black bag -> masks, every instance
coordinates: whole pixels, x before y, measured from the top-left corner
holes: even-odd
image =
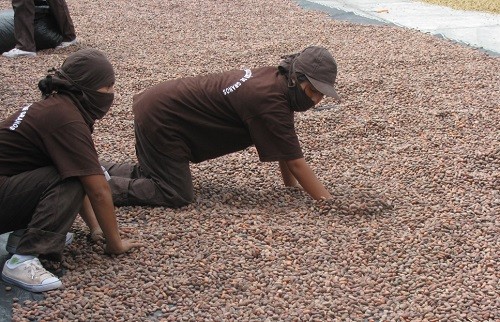
[[[61,34],[46,2],[40,1],[35,1],[35,28],[34,32],[36,48],[38,50],[50,48],[54,48],[62,42],[63,38],[62,34]],[[14,10],[5,10],[0,12],[0,53],[8,51],[15,47],[16,42],[14,34]]]

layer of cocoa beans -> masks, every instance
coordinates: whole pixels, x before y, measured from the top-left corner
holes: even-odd
[[[333,19],[323,12],[306,10],[291,0],[184,0],[101,1],[67,0],[80,43],[65,49],[39,51],[37,58],[0,59],[0,115],[2,119],[25,104],[41,99],[36,83],[52,67],[58,67],[69,54],[81,48],[97,48],[106,52],[116,69],[115,101],[110,112],[96,124],[93,136],[102,161],[135,162],[132,105],[133,95],[155,84],[170,79],[266,65],[277,65],[282,55],[298,52],[310,44],[328,47],[338,62],[337,88],[343,102],[326,99],[315,109],[296,115],[296,126],[306,160],[333,195],[332,201],[314,201],[301,189],[284,187],[277,163],[260,163],[255,147],[192,166],[196,199],[191,205],[178,209],[143,207],[121,207],[116,209],[122,236],[141,240],[145,246],[123,256],[105,256],[102,243],[92,241],[82,220],[78,218],[73,226],[74,242],[66,248],[62,263],[43,263],[60,275],[65,288],[45,293],[43,301],[14,301],[13,321],[500,321],[500,237],[500,58],[474,48],[418,31],[395,26],[362,25]],[[2,1],[0,9],[10,9],[10,1]]]

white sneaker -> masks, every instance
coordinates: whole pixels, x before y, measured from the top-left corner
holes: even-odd
[[[14,48],[7,52],[4,52],[2,55],[9,58],[14,58],[24,56],[33,57],[37,55],[36,52],[33,52],[21,50],[17,48]]]
[[[69,231],[66,235],[65,244],[65,246],[67,246],[71,244],[74,238],[74,234],[70,232]]]
[[[54,275],[45,269],[41,264],[38,258],[36,258],[19,263],[15,256],[14,256],[3,265],[2,278],[5,282],[13,284],[32,292],[43,292],[59,288],[62,286],[62,282]]]
[[[6,245],[6,251],[11,254],[15,254],[20,240],[23,235],[25,231],[25,229],[22,229],[14,231],[13,232],[9,234]],[[74,238],[74,234],[70,232],[69,231],[66,235],[65,245],[67,246],[71,244]]]
[[[55,49],[61,49],[77,44],[77,38],[73,39],[75,40],[70,41],[62,42],[57,46],[56,45]]]

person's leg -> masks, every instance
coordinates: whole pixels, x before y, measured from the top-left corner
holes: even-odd
[[[49,167],[46,167],[22,173],[8,178],[0,188],[0,233],[10,232],[9,231],[28,228],[27,227],[44,191],[53,184],[54,180],[59,180],[59,177],[53,168]]]
[[[105,162],[101,162],[101,166],[103,166],[106,170],[110,176],[121,177],[132,179],[136,179],[144,177],[144,175],[141,170],[140,164],[121,163]]]
[[[48,189],[41,197],[25,233],[19,242],[16,254],[37,254],[49,257],[59,261],[62,257],[63,249],[66,243],[66,236],[82,206],[83,200],[85,195],[83,187],[78,178],[74,177],[63,180],[56,183]]]
[[[84,194],[83,188],[78,178],[70,178],[61,180],[57,171],[54,167],[46,167],[23,173],[9,178],[0,188],[0,233],[21,229],[26,229],[17,246],[16,254],[39,254],[60,257],[66,241],[66,234],[69,230],[82,205]]]
[[[188,161],[178,161],[161,154],[157,152],[141,134],[136,130],[136,151],[139,161],[139,165],[102,163],[112,178],[108,181],[113,193],[113,200],[116,206],[137,205],[164,206],[176,208],[189,204],[193,199],[193,190],[191,174]]]
[[[156,173],[144,172],[142,177],[136,178],[132,176],[117,175],[113,171],[113,167],[123,169],[132,166],[125,164],[115,164],[110,167],[108,171],[111,177],[108,182],[112,191],[114,205],[119,206],[148,205],[153,206],[180,207],[189,204],[192,200],[193,193],[189,165],[188,163],[178,163],[171,160],[160,158],[155,159],[155,164],[161,164],[162,169],[169,169]],[[176,190],[179,185],[174,185],[173,181],[179,181],[179,177],[184,183],[185,188]]]
[[[76,39],[76,35],[74,25],[67,5],[65,0],[47,0],[51,12],[54,17],[60,31],[63,37],[63,42],[71,42]]]
[[[62,284],[58,278],[44,268],[37,257],[39,255],[46,255],[60,260],[66,239],[66,235],[82,205],[84,190],[77,177],[61,180],[56,169],[52,167],[46,167],[11,177],[0,187],[0,220],[2,231],[28,227],[20,240],[14,255],[5,264],[2,271],[2,280],[34,292],[41,292],[59,288]]]
[[[142,173],[138,164],[103,162],[100,164],[105,168],[111,178],[108,180],[113,196],[113,201],[116,206],[139,205],[152,205],[154,202],[154,196],[156,193],[156,188],[153,182]]]
[[[16,41],[16,48],[23,51],[32,52],[36,52],[36,48],[34,36],[35,5],[33,0],[12,0],[12,5],[14,12],[14,34]]]

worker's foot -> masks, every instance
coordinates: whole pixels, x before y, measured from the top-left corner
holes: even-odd
[[[2,272],[2,279],[6,282],[15,285],[32,292],[42,292],[56,289],[62,286],[62,282],[53,274],[48,271],[43,267],[38,258],[34,257],[34,258],[22,261],[17,255],[15,255],[5,263]]]
[[[10,58],[23,57],[21,56],[33,57],[37,55],[36,52],[33,52],[21,50],[17,48],[14,48],[7,52],[3,52],[2,56]]]
[[[74,39],[70,41],[64,41],[59,44],[55,49],[61,49],[77,44],[77,38]]]

